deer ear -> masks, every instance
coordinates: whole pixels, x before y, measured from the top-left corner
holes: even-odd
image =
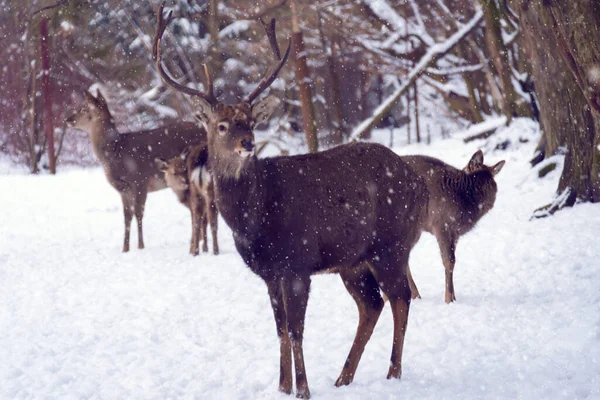
[[[505,163],[505,160],[503,160],[499,162],[492,167],[491,166],[491,171],[494,177],[495,176],[502,170],[502,169]]]
[[[276,97],[272,95],[270,95],[260,100],[258,103],[257,103],[252,106],[252,115],[255,121],[256,126],[257,125],[268,120],[274,111],[276,107],[280,104],[280,100]]]
[[[157,169],[162,172],[166,172],[168,168],[168,164],[167,161],[162,158],[155,158],[154,161],[154,163]]]
[[[209,121],[213,115],[212,105],[207,101],[203,98],[198,96],[193,96],[191,99],[194,108],[193,113],[196,118],[206,127]]]
[[[84,96],[87,102],[96,106],[97,102],[97,100],[89,91],[85,91],[84,94]]]
[[[98,104],[107,108],[107,103],[104,97],[98,88],[96,92],[97,93],[96,98]]]
[[[468,167],[469,170],[474,170],[483,165],[483,158],[484,158],[482,150],[478,150],[472,157],[469,162]]]

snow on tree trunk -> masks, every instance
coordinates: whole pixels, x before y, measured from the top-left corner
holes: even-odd
[[[542,150],[546,156],[553,155],[562,145],[567,148],[564,166],[557,192],[561,194],[569,193],[568,200],[552,203],[561,207],[573,205],[576,199],[581,201],[600,202],[600,114],[592,102],[594,94],[598,95],[600,78],[592,72],[600,68],[600,3],[583,0],[532,2],[524,0],[514,0],[513,5],[520,14],[520,22],[524,42],[532,63],[535,86],[540,105],[540,117],[545,143]]]

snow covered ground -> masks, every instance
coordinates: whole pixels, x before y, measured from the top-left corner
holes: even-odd
[[[149,196],[145,221],[146,250],[121,254],[122,216],[119,196],[107,183],[100,169],[61,170],[57,176],[30,176],[3,168],[0,183],[0,399],[143,399],[206,398],[233,399],[290,398],[277,392],[279,347],[266,289],[262,281],[245,267],[234,248],[230,230],[220,221],[221,255],[192,257],[187,254],[190,231],[189,214],[167,190]],[[536,125],[520,120],[488,140],[463,144],[461,136],[397,149],[400,154],[428,153],[461,168],[477,148],[482,147],[489,163],[508,160],[498,177],[499,192],[495,208],[458,244],[455,280],[457,303],[444,304],[444,272],[434,237],[425,233],[411,256],[412,271],[423,298],[412,303],[403,360],[403,380],[386,381],[392,338],[392,319],[389,307],[385,309],[361,361],[354,383],[341,389],[333,387],[352,342],[357,322],[356,307],[336,275],[314,277],[306,324],[305,351],[309,384],[314,398],[357,399],[522,398],[600,398],[600,205],[582,204],[544,220],[529,221],[532,211],[552,199],[561,168],[541,180],[528,164],[539,133]],[[507,151],[494,151],[495,145],[510,140]]]

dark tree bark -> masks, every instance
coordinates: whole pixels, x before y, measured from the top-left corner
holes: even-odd
[[[519,12],[522,35],[526,50],[531,60],[536,92],[539,100],[540,120],[544,135],[541,150],[546,157],[554,154],[562,145],[567,147],[564,167],[558,187],[559,198],[564,199],[552,205],[546,214],[550,214],[562,207],[572,205],[576,200],[594,202],[600,202],[600,152],[598,148],[600,141],[600,107],[596,109],[593,96],[598,96],[598,76],[592,72],[600,66],[600,5],[599,1],[579,0],[562,1],[552,0],[539,1],[513,0],[513,8]]]
[[[304,51],[303,33],[300,28],[296,7],[296,2],[293,0],[291,2],[292,16],[292,53],[294,58],[296,83],[298,85],[303,121],[303,125],[306,137],[309,152],[313,153],[318,151],[318,140],[314,114],[314,110],[312,102],[312,92],[309,84],[310,78],[310,73],[308,68]]]
[[[485,27],[485,35],[489,50],[492,56],[492,61],[499,77],[500,86],[503,96],[503,111],[507,118],[507,125],[511,120],[516,113],[516,106],[517,96],[511,80],[511,64],[509,58],[509,53],[505,46],[502,36],[500,12],[495,1],[485,0],[480,0],[484,11]]]
[[[50,58],[48,49],[49,45],[48,24],[48,19],[44,17],[40,21],[41,45],[42,73],[41,90],[42,88],[44,107],[44,114],[43,123],[45,134],[47,138],[49,166],[49,170],[51,174],[56,174],[56,165],[54,145],[53,119],[52,110],[52,98],[50,84]]]

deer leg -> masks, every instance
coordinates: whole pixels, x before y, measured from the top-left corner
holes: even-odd
[[[282,280],[283,296],[284,297],[287,320],[287,327],[292,346],[295,369],[296,385],[296,397],[304,399],[310,398],[310,393],[307,381],[303,351],[303,338],[304,324],[310,287],[310,276],[303,277],[294,274],[293,276]]]
[[[291,394],[293,385],[292,374],[291,342],[287,330],[287,321],[281,285],[279,281],[267,283],[268,290],[276,324],[277,332],[280,343],[280,376],[279,391],[287,394]]]
[[[204,212],[201,219],[202,223],[202,234],[203,240],[202,251],[204,252],[208,252],[207,231],[208,220],[208,216],[206,212]]]
[[[407,276],[409,284],[411,291],[411,299],[421,298],[421,296],[415,283],[413,279],[412,274],[409,266],[408,265],[407,270]]]
[[[379,287],[373,275],[367,268],[359,270],[343,271],[340,275],[346,288],[355,301],[358,308],[359,316],[359,321],[356,335],[349,354],[340,375],[335,383],[337,387],[350,384],[353,380],[358,365],[365,347],[371,336],[382,310],[384,306],[384,302],[381,296]]]
[[[219,249],[217,236],[218,226],[218,213],[215,202],[211,202],[208,210],[209,220],[211,228],[212,237],[213,245],[213,255],[219,255]]]
[[[145,188],[143,189],[138,189],[135,198],[135,214],[137,223],[138,231],[138,249],[144,249],[144,245],[142,224],[143,216],[144,216],[145,204],[147,196],[147,192]]]
[[[199,253],[199,242],[200,238],[201,220],[200,222],[201,217],[196,209],[192,203],[191,207],[192,221],[192,236],[190,246],[190,252],[193,256],[197,256]]]
[[[121,193],[123,207],[124,219],[124,239],[122,252],[129,252],[130,240],[130,231],[131,221],[133,217],[133,204],[131,200],[131,196],[127,193]]]
[[[455,264],[455,254],[456,240],[449,234],[442,233],[438,238],[438,242],[440,249],[445,270],[445,302],[448,304],[456,300],[453,282],[453,272]]]
[[[383,250],[372,261],[370,265],[380,287],[389,300],[392,311],[394,323],[394,332],[391,359],[387,379],[394,378],[400,378],[402,373],[402,357],[405,335],[407,327],[408,315],[411,298],[411,292],[408,277],[408,266],[409,252],[397,246],[390,254],[387,249]]]

